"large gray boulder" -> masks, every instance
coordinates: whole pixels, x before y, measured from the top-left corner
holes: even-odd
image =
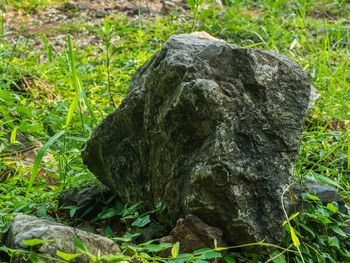
[[[83,158],[89,169],[106,185],[115,191],[125,203],[133,203],[143,200],[144,209],[152,209],[160,200],[166,207],[160,221],[174,226],[177,219],[190,213],[197,216],[206,223],[223,230],[225,242],[238,244],[260,241],[277,244],[282,240],[284,233],[282,225],[284,217],[280,201],[281,193],[291,182],[300,142],[310,94],[310,75],[291,59],[274,52],[242,48],[226,43],[192,35],[182,34],[171,37],[158,52],[135,73],[130,84],[130,92],[116,111],[103,120],[90,137]]]
[[[115,244],[112,240],[98,235],[50,221],[26,215],[17,215],[13,220],[11,227],[5,238],[5,245],[10,248],[14,249],[29,250],[31,248],[21,242],[24,240],[30,240],[34,239],[47,240],[54,240],[54,242],[49,242],[38,245],[33,248],[33,251],[41,255],[46,257],[62,259],[56,254],[58,250],[62,252],[71,254],[80,253],[76,248],[74,244],[74,238],[76,237],[86,246],[90,253],[96,256],[100,255],[100,256],[119,253],[121,252],[119,246]],[[69,262],[84,263],[89,263],[93,261],[85,255],[81,255]],[[22,254],[14,258],[13,263],[17,263],[28,262]],[[42,262],[51,263],[59,261],[45,258],[41,258]]]

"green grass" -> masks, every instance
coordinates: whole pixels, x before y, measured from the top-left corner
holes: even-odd
[[[189,14],[172,16],[160,16],[154,21],[145,20],[141,28],[138,22],[131,23],[124,17],[112,17],[107,21],[119,35],[104,41],[104,46],[87,45],[82,50],[74,45],[74,36],[69,46],[68,32],[72,34],[83,27],[90,28],[80,22],[58,26],[58,33],[67,33],[66,50],[49,52],[50,41],[43,50],[33,50],[18,40],[15,46],[8,41],[5,27],[1,26],[0,55],[0,126],[12,131],[16,129],[30,138],[50,144],[50,150],[56,159],[56,163],[39,165],[52,170],[55,164],[60,169],[49,174],[60,184],[47,186],[45,177],[37,176],[38,157],[34,167],[23,168],[16,164],[13,175],[0,182],[0,225],[5,233],[10,219],[18,212],[34,214],[45,218],[63,214],[57,203],[58,196],[64,189],[77,188],[98,184],[97,180],[82,163],[81,156],[82,146],[96,125],[95,117],[99,122],[114,110],[113,104],[119,105],[128,90],[129,81],[135,70],[151,57],[171,35],[190,31],[193,21]],[[225,1],[226,9],[222,10],[214,6],[198,13],[198,22],[193,29],[202,30],[239,46],[274,50],[294,59],[311,74],[313,86],[323,95],[309,114],[295,171],[296,178],[310,178],[336,187],[346,202],[350,205],[350,141],[349,128],[331,129],[333,121],[350,120],[350,75],[349,71],[350,15],[350,4],[345,1],[287,0],[271,1],[233,1]],[[300,248],[305,262],[346,262],[350,260],[349,236],[341,231],[341,222],[333,216],[339,213],[334,207],[326,207],[305,197],[307,202],[313,202],[309,210],[292,219],[291,224],[301,242]],[[266,262],[284,250],[263,256],[233,252],[227,255],[226,262]],[[46,8],[45,6],[64,1],[5,1],[6,5],[21,10]],[[303,262],[298,254],[286,252],[271,262]],[[0,131],[0,157],[8,144]],[[287,249],[292,243],[289,226],[283,245]],[[31,86],[23,90],[20,83],[23,78],[33,80]],[[124,47],[111,56],[111,47],[105,44],[109,41],[115,47]],[[140,228],[131,228],[131,222],[128,230],[138,232]],[[0,169],[7,166],[3,159],[0,163]],[[70,221],[70,218],[54,218],[61,221]],[[117,234],[111,229],[108,234],[113,237]],[[39,60],[40,55],[47,57],[44,61]],[[93,30],[86,30],[92,34],[98,34]],[[106,209],[115,209],[106,204]],[[129,243],[134,241],[125,238]],[[114,217],[119,218],[116,211]]]
[[[61,4],[67,2],[66,0],[3,0],[0,2],[4,2],[6,6],[10,9],[19,10],[24,11],[22,10],[27,10],[29,7],[34,10],[37,9],[41,9],[51,5],[57,4]]]

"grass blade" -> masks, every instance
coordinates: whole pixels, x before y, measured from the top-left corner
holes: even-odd
[[[26,191],[26,198],[28,198],[28,195],[32,188],[32,186],[37,175],[38,169],[45,152],[46,152],[47,149],[63,135],[65,134],[65,130],[62,130],[56,134],[49,139],[40,150],[36,157],[32,170],[32,171],[28,187]]]
[[[67,115],[65,124],[64,128],[66,129],[68,126],[73,116],[74,112],[76,109],[77,108],[80,97],[80,94],[78,93],[76,93],[71,104],[70,105]]]

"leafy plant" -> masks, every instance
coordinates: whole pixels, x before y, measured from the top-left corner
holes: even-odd
[[[192,23],[190,30],[190,32],[193,32],[194,30],[194,28],[197,22],[197,20],[199,9],[202,4],[204,0],[187,0],[188,3],[191,10],[193,16]]]
[[[28,49],[28,39],[22,40],[25,24],[20,25],[18,32],[12,30],[14,18],[7,18],[12,12],[5,13],[5,1],[1,1],[0,31],[0,126],[12,131],[12,139],[5,140],[0,131],[0,152],[4,153],[10,143],[16,141],[15,135],[18,130],[29,138],[45,142],[32,167],[20,168],[20,163],[0,161],[0,169],[10,167],[14,171],[11,176],[1,177],[0,190],[0,225],[2,234],[9,229],[12,217],[18,213],[29,213],[44,217],[60,217],[62,212],[57,206],[57,196],[65,188],[96,184],[96,180],[82,163],[80,155],[82,148],[94,126],[118,105],[127,92],[131,76],[171,35],[199,29],[243,47],[271,49],[294,59],[312,75],[312,84],[322,94],[320,99],[309,113],[295,172],[297,179],[309,178],[336,188],[348,205],[350,201],[350,161],[350,144],[348,122],[350,118],[349,93],[349,42],[350,38],[348,21],[349,5],[343,0],[330,1],[300,0],[293,1],[247,0],[238,1],[234,0],[224,1],[224,10],[200,10],[204,0],[188,0],[193,17],[191,24],[187,25],[186,15],[159,16],[151,20],[141,20],[140,11],[138,22],[122,16],[108,18],[98,30],[104,47],[88,45],[80,49],[74,49],[73,41],[69,36],[67,50],[53,50],[54,46],[43,36],[44,48]],[[305,262],[349,262],[349,236],[344,227],[350,217],[340,211],[336,203],[322,204],[314,195],[304,196],[304,201],[308,206],[307,211],[295,211],[285,223],[286,233],[283,246],[289,250],[278,248],[269,255],[246,254],[235,250],[224,256],[226,262],[302,262],[302,256]],[[180,245],[159,244],[155,241],[135,244],[142,228],[153,224],[151,214],[138,214],[136,205],[117,204],[113,200],[105,206],[91,224],[103,225],[106,234],[125,247],[126,253],[106,256],[110,262],[117,262],[131,260],[168,262],[195,261],[199,262],[208,260],[204,254],[218,251],[210,249],[183,256],[179,252]],[[46,183],[47,176],[37,176],[43,153],[49,149],[60,165],[58,171],[53,170],[54,164],[44,164],[54,178],[59,177],[60,185],[51,185]],[[17,8],[26,11],[27,17],[32,14],[27,10],[60,2],[44,0],[7,0],[6,8]],[[60,24],[51,33],[65,33],[77,30],[86,25],[78,19],[66,25]],[[1,244],[0,250],[12,256],[22,254],[28,256],[28,252],[6,248]],[[121,219],[125,227],[124,232],[116,232],[111,223]],[[20,81],[27,76],[34,80],[24,93]],[[165,249],[173,250],[173,255],[168,259],[159,253]],[[61,251],[62,262],[72,260],[75,255],[68,256]],[[75,217],[76,207],[69,207],[70,214]],[[43,81],[50,89],[41,90],[40,85]],[[48,61],[39,59],[43,53],[48,57]],[[50,99],[47,95],[48,90],[54,94]],[[102,260],[94,254],[94,261]],[[298,247],[301,253],[295,253]],[[102,60],[100,53],[103,48]]]
[[[110,97],[111,103],[114,108],[117,106],[113,98],[114,96],[112,92],[111,66],[111,61],[114,55],[126,48],[127,47],[123,46],[115,47],[114,44],[116,41],[116,36],[118,36],[123,33],[130,31],[130,28],[126,28],[119,30],[115,30],[115,26],[112,24],[106,19],[104,21],[104,25],[101,27],[96,31],[103,40],[104,44],[104,50],[106,53],[106,58],[105,62],[106,64],[107,84],[108,90]]]

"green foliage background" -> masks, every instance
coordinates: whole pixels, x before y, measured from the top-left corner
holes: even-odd
[[[36,139],[45,143],[58,162],[51,164],[43,164],[39,155],[33,167],[24,168],[18,163],[8,163],[2,156],[11,142],[6,140],[4,131],[0,130],[0,169],[11,166],[11,176],[1,174],[0,193],[0,225],[3,233],[8,230],[10,220],[18,213],[33,214],[43,218],[51,218],[62,210],[57,203],[58,194],[67,189],[98,185],[97,181],[82,163],[81,158],[82,145],[88,138],[96,124],[114,110],[114,105],[118,106],[128,91],[128,83],[135,70],[151,57],[171,35],[193,31],[205,31],[216,37],[243,47],[273,50],[294,59],[311,74],[313,85],[322,95],[308,116],[295,173],[297,179],[309,178],[335,187],[346,202],[350,204],[350,152],[349,123],[345,120],[350,120],[349,31],[350,3],[345,0],[332,1],[300,0],[270,0],[244,1],[230,0],[224,2],[225,8],[221,9],[213,2],[205,1],[202,8],[196,9],[201,1],[189,1],[194,15],[174,13],[157,17],[154,21],[144,18],[135,23],[129,22],[127,17],[110,17],[97,29],[81,22],[58,27],[59,32],[67,33],[67,44],[65,50],[55,50],[46,36],[42,35],[45,46],[42,50],[32,50],[26,41],[22,42],[15,38],[15,44],[9,41],[8,34],[22,34],[26,25],[21,25],[18,32],[13,32],[4,25],[5,7],[27,11],[40,10],[51,4],[63,4],[63,1],[9,0],[2,3],[0,41],[0,127],[27,135],[31,140]],[[292,226],[301,243],[300,254],[279,249],[270,255],[245,254],[233,249],[224,259],[229,262],[350,262],[350,236],[342,230],[343,222],[339,218],[340,213],[335,204],[325,206],[315,198],[305,197],[305,202],[311,202],[310,209],[295,217],[288,226],[283,247],[295,250],[289,230]],[[126,237],[117,239],[107,220],[106,227],[109,236],[123,242],[130,253],[140,257],[141,253],[152,254],[145,244],[139,244],[136,248],[130,244],[141,228],[129,225]],[[74,45],[74,32],[86,29],[89,34],[99,34],[104,41],[104,46],[88,45],[81,49]],[[47,185],[44,177],[36,176],[39,166],[52,171],[51,176],[58,181],[58,185]],[[95,220],[103,220],[121,217],[120,211],[109,203],[105,203],[110,215]],[[26,92],[18,92],[22,78],[32,79],[32,84]],[[153,257],[142,259],[144,262],[176,260]],[[206,256],[200,258],[187,256],[186,261],[207,260]],[[145,218],[133,212],[130,220]],[[112,258],[116,263],[127,258]],[[54,165],[59,165],[59,171],[53,171]],[[71,217],[76,212],[71,207]],[[334,123],[342,127],[334,129]],[[343,215],[345,221],[349,216]],[[40,59],[43,54],[46,59]]]

